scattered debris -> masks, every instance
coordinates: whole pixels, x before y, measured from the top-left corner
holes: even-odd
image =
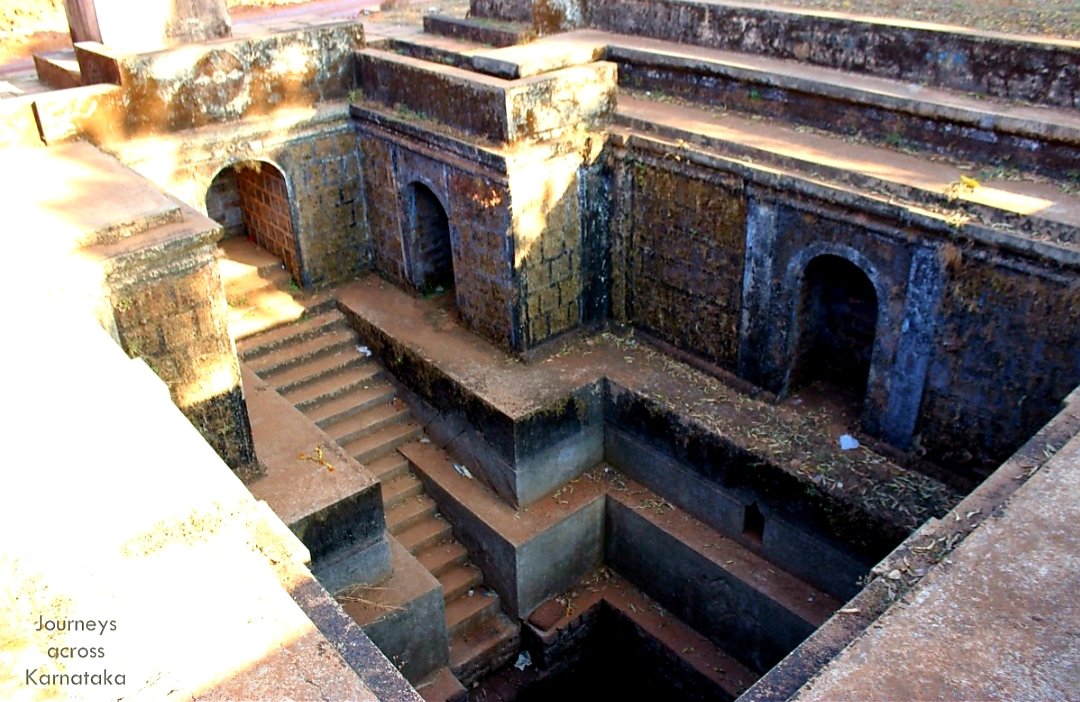
[[[473,476],[467,468],[463,464],[457,463],[453,463],[453,467],[458,474],[468,479],[473,479]]]
[[[422,436],[419,440],[420,443],[429,444],[431,443],[431,439],[428,436],[424,435],[426,436]]]
[[[950,183],[945,189],[944,193],[950,201],[957,199],[962,194],[974,192],[982,184],[976,179],[968,176],[960,175],[959,179]]]
[[[518,670],[523,671],[532,664],[530,653],[524,650],[518,657],[513,666]]]
[[[367,358],[372,356],[372,352],[368,346],[364,345],[358,345],[357,350],[360,355]]]
[[[844,434],[839,437],[839,445],[842,450],[853,450],[860,447],[860,442],[854,437],[848,434]]]
[[[844,608],[837,611],[842,614],[860,614],[862,609],[855,607],[851,607],[849,608]]]
[[[310,455],[302,453],[298,453],[298,460],[307,460],[318,464],[327,469],[328,472],[334,472],[335,468],[330,462],[326,460],[322,445],[317,445],[314,450],[314,455]]]

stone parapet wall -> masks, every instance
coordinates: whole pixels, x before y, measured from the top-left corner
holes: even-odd
[[[221,227],[188,209],[183,223],[166,225],[115,243],[91,247],[88,252],[105,260],[106,284],[110,291],[118,339],[128,355],[141,358],[167,384],[171,397],[220,456],[234,469],[253,463],[255,457],[234,346],[227,328],[227,306],[217,268],[214,243]]]
[[[471,0],[469,17],[509,21],[530,24],[537,34],[547,34],[571,29],[583,26],[588,12],[588,0]]]
[[[469,15],[473,17],[531,24],[541,34],[580,26],[713,48],[802,61],[822,66],[1002,98],[1063,107],[1080,107],[1080,46],[1077,42],[1008,35],[927,24],[820,12],[698,0],[472,0]]]
[[[613,63],[598,62],[558,70],[518,80],[507,80],[373,49],[358,52],[358,83],[368,100],[396,109],[404,116],[417,115],[440,123],[467,135],[501,143],[554,139],[579,128],[599,125],[615,110],[616,69]],[[463,104],[471,105],[469,110],[461,110]]]
[[[119,140],[155,133],[169,133],[268,115],[282,108],[310,108],[321,102],[343,99],[353,86],[353,52],[363,46],[363,28],[359,23],[342,23],[295,31],[201,44],[192,44],[150,53],[122,54],[92,43],[79,44],[77,54],[87,80],[104,80],[121,86],[122,110],[100,110],[78,115],[78,131]]]
[[[911,23],[897,23],[869,18],[862,20],[832,15],[696,0],[590,0],[587,7],[588,25],[599,29],[715,48],[802,61],[828,67],[1003,98],[1064,107],[1080,107],[1080,47],[1074,42],[1044,40]]]

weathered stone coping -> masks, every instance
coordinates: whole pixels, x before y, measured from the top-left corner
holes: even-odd
[[[811,679],[822,672],[843,650],[892,607],[903,607],[918,595],[923,579],[932,572],[942,575],[950,569],[949,555],[986,522],[999,516],[1022,487],[1048,464],[1066,459],[1054,458],[1068,444],[1075,445],[1080,429],[1080,392],[1078,388],[1063,401],[1061,411],[981,484],[940,520],[932,520],[910,536],[874,568],[871,579],[860,593],[749,690],[743,698],[749,702],[791,698]],[[1017,554],[1020,563],[1024,555]]]
[[[812,177],[766,164],[757,164],[668,137],[654,136],[630,129],[614,129],[609,139],[617,158],[632,153],[635,158],[670,159],[676,157],[684,163],[711,171],[727,172],[745,180],[745,187],[757,187],[788,192],[879,217],[907,226],[915,226],[928,234],[951,240],[968,240],[1023,256],[1071,268],[1080,268],[1080,245],[1077,241],[1077,229],[1073,226],[1048,224],[1045,231],[1033,231],[1028,234],[1012,229],[1010,218],[1000,227],[952,217],[952,211],[934,211],[931,204],[905,203],[887,194],[879,194],[867,189]],[[1016,221],[1048,223],[1029,215]],[[935,194],[930,197],[936,201],[945,196]]]

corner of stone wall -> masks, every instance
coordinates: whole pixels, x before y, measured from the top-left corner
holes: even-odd
[[[192,212],[191,216],[202,220],[172,240],[154,242],[138,235],[103,249],[107,255],[106,276],[118,338],[127,355],[141,358],[168,386],[172,399],[224,461],[235,470],[249,468],[255,457],[235,348],[227,328],[227,307],[216,263],[215,244],[220,227]]]

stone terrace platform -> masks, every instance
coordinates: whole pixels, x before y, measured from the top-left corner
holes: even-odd
[[[455,386],[468,387],[488,412],[522,420],[603,376],[609,383],[665,404],[771,458],[768,463],[837,500],[852,500],[864,509],[882,511],[874,500],[897,498],[891,488],[906,485],[900,511],[925,510],[905,517],[907,529],[929,520],[908,542],[873,571],[891,594],[868,606],[881,593],[864,591],[825,623],[823,637],[835,644],[838,630],[853,642],[798,699],[857,699],[894,697],[929,698],[992,698],[991,682],[998,681],[1018,697],[1043,698],[1070,689],[1069,672],[1076,666],[1071,657],[1051,656],[1049,650],[1071,650],[1064,638],[1080,619],[1072,607],[1054,606],[1053,601],[1065,602],[1077,584],[1070,574],[1076,545],[1065,531],[1080,500],[1065,485],[1080,456],[1078,438],[1062,448],[1065,438],[1074,435],[1080,415],[1075,401],[1068,403],[1048,434],[1039,436],[954,511],[934,520],[928,510],[951,507],[957,497],[928,477],[905,470],[864,448],[851,460],[836,447],[835,428],[825,416],[795,412],[740,393],[716,379],[656,351],[640,338],[609,333],[567,339],[540,350],[528,364],[488,345],[459,327],[452,310],[437,300],[418,300],[372,277],[337,290],[339,306],[391,369],[405,359],[424,386],[457,398]],[[906,557],[927,555],[926,546],[908,547],[944,534],[930,545],[942,545],[943,562],[917,568],[911,591],[893,604],[896,583],[877,571],[899,564],[905,583],[912,577]],[[780,678],[815,657],[821,643],[813,637],[781,665]],[[750,693],[750,699],[762,699],[786,689],[776,676],[767,676]],[[834,471],[823,475],[806,469],[797,456],[808,454],[831,464]],[[1001,667],[1009,649],[1022,651],[1021,672]],[[523,518],[536,509],[551,510],[546,503],[517,508]],[[1036,476],[1009,501],[1007,496],[1031,474]],[[1027,554],[1032,552],[1037,564],[1029,568]],[[931,644],[920,644],[929,633]]]
[[[420,384],[447,383],[462,389],[489,416],[516,423],[549,410],[583,388],[604,380],[682,416],[705,430],[722,434],[747,451],[760,456],[801,485],[822,488],[833,498],[862,512],[878,514],[884,523],[891,523],[898,533],[917,527],[927,516],[944,513],[959,497],[935,479],[907,470],[865,448],[853,452],[841,451],[831,418],[823,413],[802,412],[756,400],[709,375],[676,360],[634,337],[608,333],[570,340],[544,349],[532,363],[525,363],[473,335],[456,322],[452,309],[433,301],[418,300],[373,276],[341,288],[336,295],[340,306],[352,317],[362,336],[383,359],[392,354],[412,365]],[[899,500],[901,509],[883,509],[881,500]],[[392,360],[387,366],[399,377],[395,364]],[[423,397],[428,403],[441,398]]]

